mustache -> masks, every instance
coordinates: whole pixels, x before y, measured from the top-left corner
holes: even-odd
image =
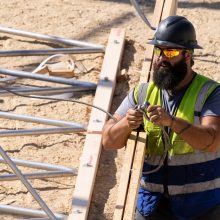
[[[165,66],[169,68],[172,68],[172,66],[169,62],[165,61],[160,61],[156,63],[156,66],[159,67],[163,66],[164,67]]]

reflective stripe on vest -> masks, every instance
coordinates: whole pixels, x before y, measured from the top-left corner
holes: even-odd
[[[196,151],[196,153],[191,154],[179,155],[175,155],[175,159],[174,157],[168,158],[168,165],[171,166],[177,166],[188,165],[193,164],[202,163],[214,160],[217,158],[220,158],[220,150],[216,151],[218,152],[210,152]],[[153,155],[154,156],[146,156],[145,160],[149,165],[156,166],[158,165],[160,160],[161,160],[161,156],[157,156]]]
[[[201,111],[205,101],[210,94],[210,92],[213,91],[209,89],[214,85],[217,85],[215,84],[217,83],[212,80],[210,80],[205,83],[198,96],[197,99],[194,110],[194,124],[198,124],[201,122],[199,121],[200,117]]]
[[[194,183],[182,185],[176,186],[178,185],[169,185],[168,187],[169,195],[174,195],[190,193],[194,193],[204,191],[204,188],[207,192],[209,190],[213,190],[217,188],[220,188],[220,178],[216,178],[216,179],[210,181],[206,181],[201,183]],[[162,193],[164,192],[164,188],[162,184],[149,183],[145,183],[142,179],[141,182],[141,187],[151,192],[158,192]]]

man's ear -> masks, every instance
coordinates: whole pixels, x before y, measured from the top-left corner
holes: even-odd
[[[191,60],[192,56],[193,55],[191,51],[185,51],[185,55],[184,53],[185,57],[186,60]]]

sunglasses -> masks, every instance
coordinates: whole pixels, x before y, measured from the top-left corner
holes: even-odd
[[[156,55],[156,56],[160,57],[162,53],[168,58],[169,58],[169,59],[174,57],[179,56],[180,52],[184,50],[182,49],[164,49],[156,47],[154,47],[154,52]]]

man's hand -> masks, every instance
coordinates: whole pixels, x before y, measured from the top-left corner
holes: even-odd
[[[115,120],[111,119],[106,123],[103,129],[102,143],[104,148],[107,149],[117,149],[121,148],[125,146],[128,138],[133,129],[134,129],[138,128],[143,121],[143,115],[142,113],[138,111],[133,109],[129,109],[127,112],[125,117],[121,117],[120,115],[114,113],[114,117],[117,119],[117,123]]]
[[[171,126],[172,124],[172,116],[168,113],[167,113],[165,109],[160,106],[156,105],[151,105],[147,108],[148,116],[151,122],[157,125],[164,126]]]
[[[129,109],[126,114],[125,119],[128,127],[133,130],[133,129],[137,129],[141,124],[143,121],[143,113],[140,112],[134,109]]]

